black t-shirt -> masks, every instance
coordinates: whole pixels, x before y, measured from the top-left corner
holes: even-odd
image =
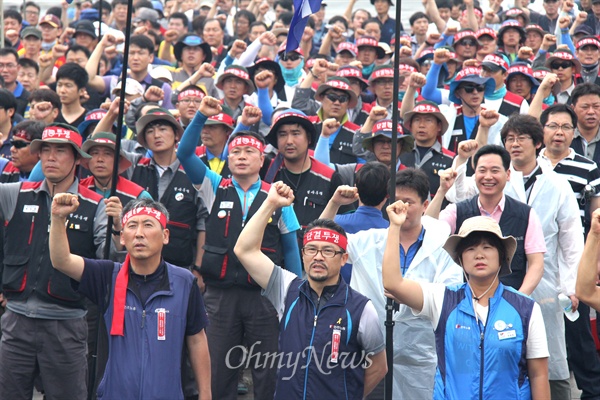
[[[66,121],[64,117],[60,111],[58,115],[54,122],[57,123],[61,123],[68,124],[77,128],[79,124],[81,124],[85,119],[85,115],[87,114],[87,110],[84,110],[83,112],[78,118],[71,122]]]
[[[106,260],[97,260],[84,258],[85,264],[81,281],[78,286],[78,291],[86,296],[103,310],[108,306],[112,292],[112,279],[114,262]],[[165,263],[161,262],[159,268],[152,274],[145,276],[135,274],[130,267],[128,286],[144,303],[152,293],[166,285],[169,285],[168,275]],[[208,325],[208,318],[203,298],[198,286],[195,282],[189,296],[187,312],[186,335],[190,336],[198,333]]]

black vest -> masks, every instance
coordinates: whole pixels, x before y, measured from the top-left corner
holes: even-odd
[[[517,248],[511,263],[512,274],[501,277],[501,282],[505,285],[510,286],[517,290],[521,287],[527,270],[527,260],[524,247],[524,240],[526,235],[531,207],[523,203],[508,196],[505,196],[505,206],[499,222],[503,235],[511,235],[517,240]],[[456,232],[457,233],[465,220],[472,217],[481,215],[478,205],[478,195],[471,199],[460,202],[456,204],[457,209]]]
[[[196,154],[203,162],[208,168],[209,169],[211,168],[209,162],[208,157],[206,153],[206,149],[203,145],[202,147],[198,147],[196,150]],[[226,179],[230,179],[232,176],[231,172],[228,166],[228,162],[227,159],[223,161],[220,161],[224,163],[224,164],[222,169],[219,175]]]
[[[196,228],[198,203],[197,203],[196,190],[181,167],[177,170],[162,197],[158,198],[158,177],[154,165],[150,164],[151,158],[142,158],[134,170],[131,180],[144,188],[154,199],[158,199],[169,210],[169,220],[167,226],[170,232],[169,243],[163,247],[162,255],[166,262],[182,267],[190,267],[194,262],[194,247],[197,236]]]
[[[574,149],[576,153],[580,155],[589,159],[588,155],[584,151],[584,147],[582,141],[585,139],[581,136],[579,136],[574,138],[572,142],[570,147]],[[600,165],[600,143],[596,143],[595,149],[593,154],[592,161],[596,162],[596,164]]]
[[[354,132],[347,125],[354,127],[355,125],[351,123],[350,124],[346,123],[340,127],[339,131],[330,150],[330,163],[337,164],[344,164],[357,163],[357,156],[354,154],[352,145],[353,143]],[[317,140],[320,135],[322,128],[322,122],[315,123],[315,121],[312,121],[315,125],[317,133]],[[317,143],[311,143],[311,148],[314,149]]]
[[[123,207],[133,200],[137,199],[144,190],[142,187],[127,179],[120,176],[119,175],[117,183],[116,192],[115,194],[119,199]],[[95,192],[95,181],[93,175],[81,180],[80,184]]]
[[[2,278],[4,295],[10,300],[25,300],[34,292],[46,302],[73,308],[85,308],[82,296],[71,287],[70,278],[54,268],[51,263],[48,246],[50,214],[50,198],[45,191],[34,191],[41,186],[42,182],[23,182],[13,217],[5,224],[4,247],[4,269]],[[79,207],[67,220],[67,234],[71,252],[82,257],[96,258],[96,247],[94,241],[94,220],[101,196],[80,185],[78,186]]]
[[[406,167],[419,168],[428,175],[430,186],[430,196],[433,198],[439,187],[440,180],[438,172],[452,167],[453,156],[444,153],[446,150],[442,148],[442,152],[435,151],[432,147],[428,154],[431,156],[419,165],[416,164],[416,158],[417,148],[411,151],[403,154],[400,157],[402,164]]]
[[[520,114],[521,105],[524,100],[521,96],[509,91],[507,91],[503,99],[500,107],[498,111],[499,114],[509,117],[514,114]]]
[[[207,234],[201,268],[203,277],[207,285],[211,286],[224,287],[238,286],[250,288],[260,289],[244,268],[235,255],[233,250],[244,224],[243,219],[242,207],[236,189],[230,179],[223,179],[218,187],[213,205],[206,223]],[[261,251],[265,254],[277,265],[282,265],[283,260],[282,249],[278,224],[281,217],[281,212],[279,208],[270,219],[265,229],[263,240],[261,246]],[[270,185],[261,181],[261,186],[246,215],[246,221],[250,220],[260,206],[266,199]]]
[[[454,125],[450,133],[452,135],[449,143],[447,149],[457,154],[458,154],[458,147],[459,143],[463,141],[468,139],[466,135],[466,131],[464,121],[464,116],[461,110],[458,110]],[[474,139],[479,126],[479,121],[478,119],[474,126],[472,131],[471,136]],[[454,135],[454,132],[460,130],[462,134]]]
[[[5,167],[0,176],[0,183],[2,183],[19,182],[20,178],[20,171],[16,168],[12,162],[9,162]]]

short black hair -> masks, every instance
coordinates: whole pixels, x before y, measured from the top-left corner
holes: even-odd
[[[429,199],[430,193],[429,194],[430,183],[427,174],[420,169],[411,168],[407,168],[398,172],[396,178],[396,189],[403,188],[414,190],[423,203]]]
[[[136,208],[143,207],[148,207],[158,211],[165,215],[168,222],[170,218],[169,213],[165,206],[161,203],[152,199],[144,198],[139,198],[129,201],[123,208],[121,214],[121,218],[131,210]]]
[[[87,71],[79,65],[75,63],[66,63],[57,70],[56,77],[57,82],[63,79],[69,80],[73,81],[76,85],[78,89],[85,88],[88,82],[89,78]]]
[[[6,9],[3,14],[5,19],[9,18],[17,20],[19,24],[22,24],[23,18],[21,14],[21,13],[14,9]]]
[[[107,10],[110,13],[112,11],[112,7],[111,4],[106,1],[101,1],[103,2],[97,1],[94,4],[93,2],[92,8],[97,10],[100,11],[100,7],[101,5],[103,10]]]
[[[113,0],[111,4],[112,4],[113,9],[118,5],[123,5],[128,6],[128,0]]]
[[[281,13],[278,20],[286,26],[286,27],[290,25],[293,17],[294,15],[294,13],[290,11],[286,11]]]
[[[91,53],[89,49],[86,47],[80,45],[74,44],[69,47],[65,54],[65,58],[69,53],[74,52],[83,52],[89,60],[90,56],[91,58]]]
[[[337,15],[329,19],[328,24],[332,25],[337,22],[341,22],[344,25],[347,30],[348,28],[348,22],[344,17],[340,15]]]
[[[57,6],[47,8],[46,15],[52,15],[56,16],[60,21],[62,17],[62,8]]]
[[[358,190],[358,194],[361,202],[367,206],[377,206],[384,201],[388,194],[388,188],[390,176],[390,169],[381,162],[373,161],[363,165],[355,175],[355,185]]]
[[[152,4],[151,1],[147,0],[140,0],[138,1],[137,1],[134,7],[134,9],[136,12],[140,10],[142,8],[154,9]]]
[[[473,163],[476,169],[479,160],[482,156],[490,154],[494,154],[501,157],[503,166],[505,170],[509,170],[511,160],[510,155],[507,150],[503,147],[498,145],[490,144],[482,147],[477,151],[473,157]]]
[[[179,12],[175,12],[169,16],[168,20],[175,19],[180,19],[182,20],[185,27],[188,27],[189,23],[189,20],[185,13]]]
[[[379,25],[381,31],[382,29],[383,31],[383,25],[379,19],[375,18],[372,18],[368,19],[363,22],[361,27],[364,29],[368,23],[375,23]]]
[[[28,58],[23,57],[25,58],[21,58],[18,60],[18,64],[20,67],[27,68],[31,68],[35,69],[37,75],[38,72],[39,74],[39,64],[33,60]]]
[[[151,39],[144,35],[133,35],[130,39],[130,46],[134,45],[140,48],[140,49],[144,49],[149,51],[149,53],[153,54],[155,49],[155,45],[152,43]]]
[[[264,22],[260,21],[256,21],[250,24],[250,31],[253,27],[258,26],[263,26],[267,31],[268,29],[268,28],[266,24]]]
[[[235,15],[234,17],[234,21],[237,21],[240,17],[244,17],[245,18],[249,21],[249,25],[250,25],[256,21],[256,16],[251,12],[247,10],[243,9],[244,10],[239,10]]]
[[[600,87],[595,84],[591,83],[583,83],[575,86],[575,87],[571,94],[571,103],[575,106],[578,101],[580,97],[587,95],[596,95],[600,97]]]
[[[548,120],[550,115],[560,113],[564,113],[568,114],[571,118],[573,127],[577,127],[577,119],[578,121],[577,115],[571,106],[558,103],[560,104],[555,104],[549,107],[543,111],[540,117],[540,122],[542,126],[545,126]]]
[[[46,125],[44,122],[32,120],[25,120],[20,122],[13,127],[11,131],[13,135],[20,131],[25,131],[31,138],[31,140],[40,139],[41,141],[42,137],[43,131]]]
[[[351,15],[351,19],[355,19],[354,18],[357,12],[365,12],[368,16],[367,20],[371,18],[371,13],[368,11],[364,9],[357,9],[353,11]]]
[[[22,11],[24,12],[27,7],[35,7],[38,11],[39,12],[41,11],[41,7],[36,3],[32,1],[27,1],[22,7]]]
[[[5,48],[0,48],[0,57],[9,56],[7,55],[12,55],[15,57],[15,61],[18,62],[19,58],[19,56],[17,50],[11,47],[3,47]]]
[[[206,18],[206,16],[196,16],[192,21],[192,31],[200,35],[202,34],[203,29]]]
[[[311,221],[307,226],[305,230],[305,234],[311,230],[317,228],[323,228],[327,229],[332,230],[346,237],[347,237],[345,230],[337,223],[330,219],[321,218]]]
[[[48,89],[36,89],[31,93],[29,98],[29,102],[50,102],[54,109],[61,109],[62,104],[61,103],[60,98],[56,92],[52,90]]]
[[[7,89],[2,88],[1,90],[0,88],[0,108],[6,110],[11,109],[11,108],[16,111],[17,106],[17,102],[15,97],[13,93]]]
[[[418,20],[424,18],[429,22],[430,20],[429,18],[424,12],[418,11],[419,12],[415,12],[409,19],[409,23],[411,26]]]
[[[448,0],[436,0],[436,5],[438,9],[444,8],[451,9],[452,7],[452,5],[450,1]]]
[[[206,24],[215,21],[217,21],[221,29],[222,30],[224,31],[225,30],[225,26],[223,22],[219,19],[215,18],[209,18],[205,19],[202,25],[202,30],[203,30]]]
[[[518,135],[528,135],[532,138],[534,145],[543,144],[543,140],[544,136],[543,131],[543,127],[540,122],[533,116],[522,114],[513,114],[504,125],[501,130],[501,138],[503,143],[504,143],[509,132],[513,132]],[[539,153],[539,148],[535,153]]]
[[[277,0],[273,5],[273,11],[278,5],[281,7],[289,11],[292,11],[293,9],[293,4],[291,1],[287,0]]]
[[[464,239],[460,240],[456,246],[455,252],[462,264],[462,255],[465,250],[473,246],[476,246],[484,242],[485,242],[497,249],[499,254],[500,270],[504,267],[509,267],[507,264],[507,252],[503,242],[498,236],[490,232],[480,231],[469,233]]]

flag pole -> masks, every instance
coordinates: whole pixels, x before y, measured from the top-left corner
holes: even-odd
[[[399,79],[400,29],[402,1],[396,0],[396,8],[395,17],[396,21],[395,28],[394,59],[393,68],[394,72],[393,89],[394,94],[392,112],[392,144],[391,148],[392,152],[391,158],[392,160],[389,187],[389,194],[390,204],[395,202],[395,189],[397,166],[397,144],[398,133],[399,111],[398,107],[399,85]],[[393,396],[393,381],[394,351],[393,336],[395,323],[393,319],[394,303],[392,299],[387,298],[386,303],[386,318],[385,322],[386,332],[386,352],[388,372],[385,377],[384,386],[384,399],[391,400]]]

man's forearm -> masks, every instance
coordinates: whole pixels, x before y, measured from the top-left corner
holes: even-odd
[[[532,254],[527,255],[528,266],[527,271],[520,288],[519,289],[520,292],[529,295],[533,292],[541,280],[544,272],[544,257],[543,253],[536,253]]]
[[[327,204],[325,209],[322,212],[319,218],[322,219],[334,219],[341,205],[334,203],[331,199]]]
[[[385,376],[387,372],[387,359],[385,349],[377,354],[371,357],[371,365],[365,370],[364,381],[364,388],[363,397],[366,397],[377,385]]]
[[[188,348],[190,361],[199,390],[199,398],[203,400],[212,398],[211,385],[211,378],[210,357],[205,329],[195,335],[186,337]]]

